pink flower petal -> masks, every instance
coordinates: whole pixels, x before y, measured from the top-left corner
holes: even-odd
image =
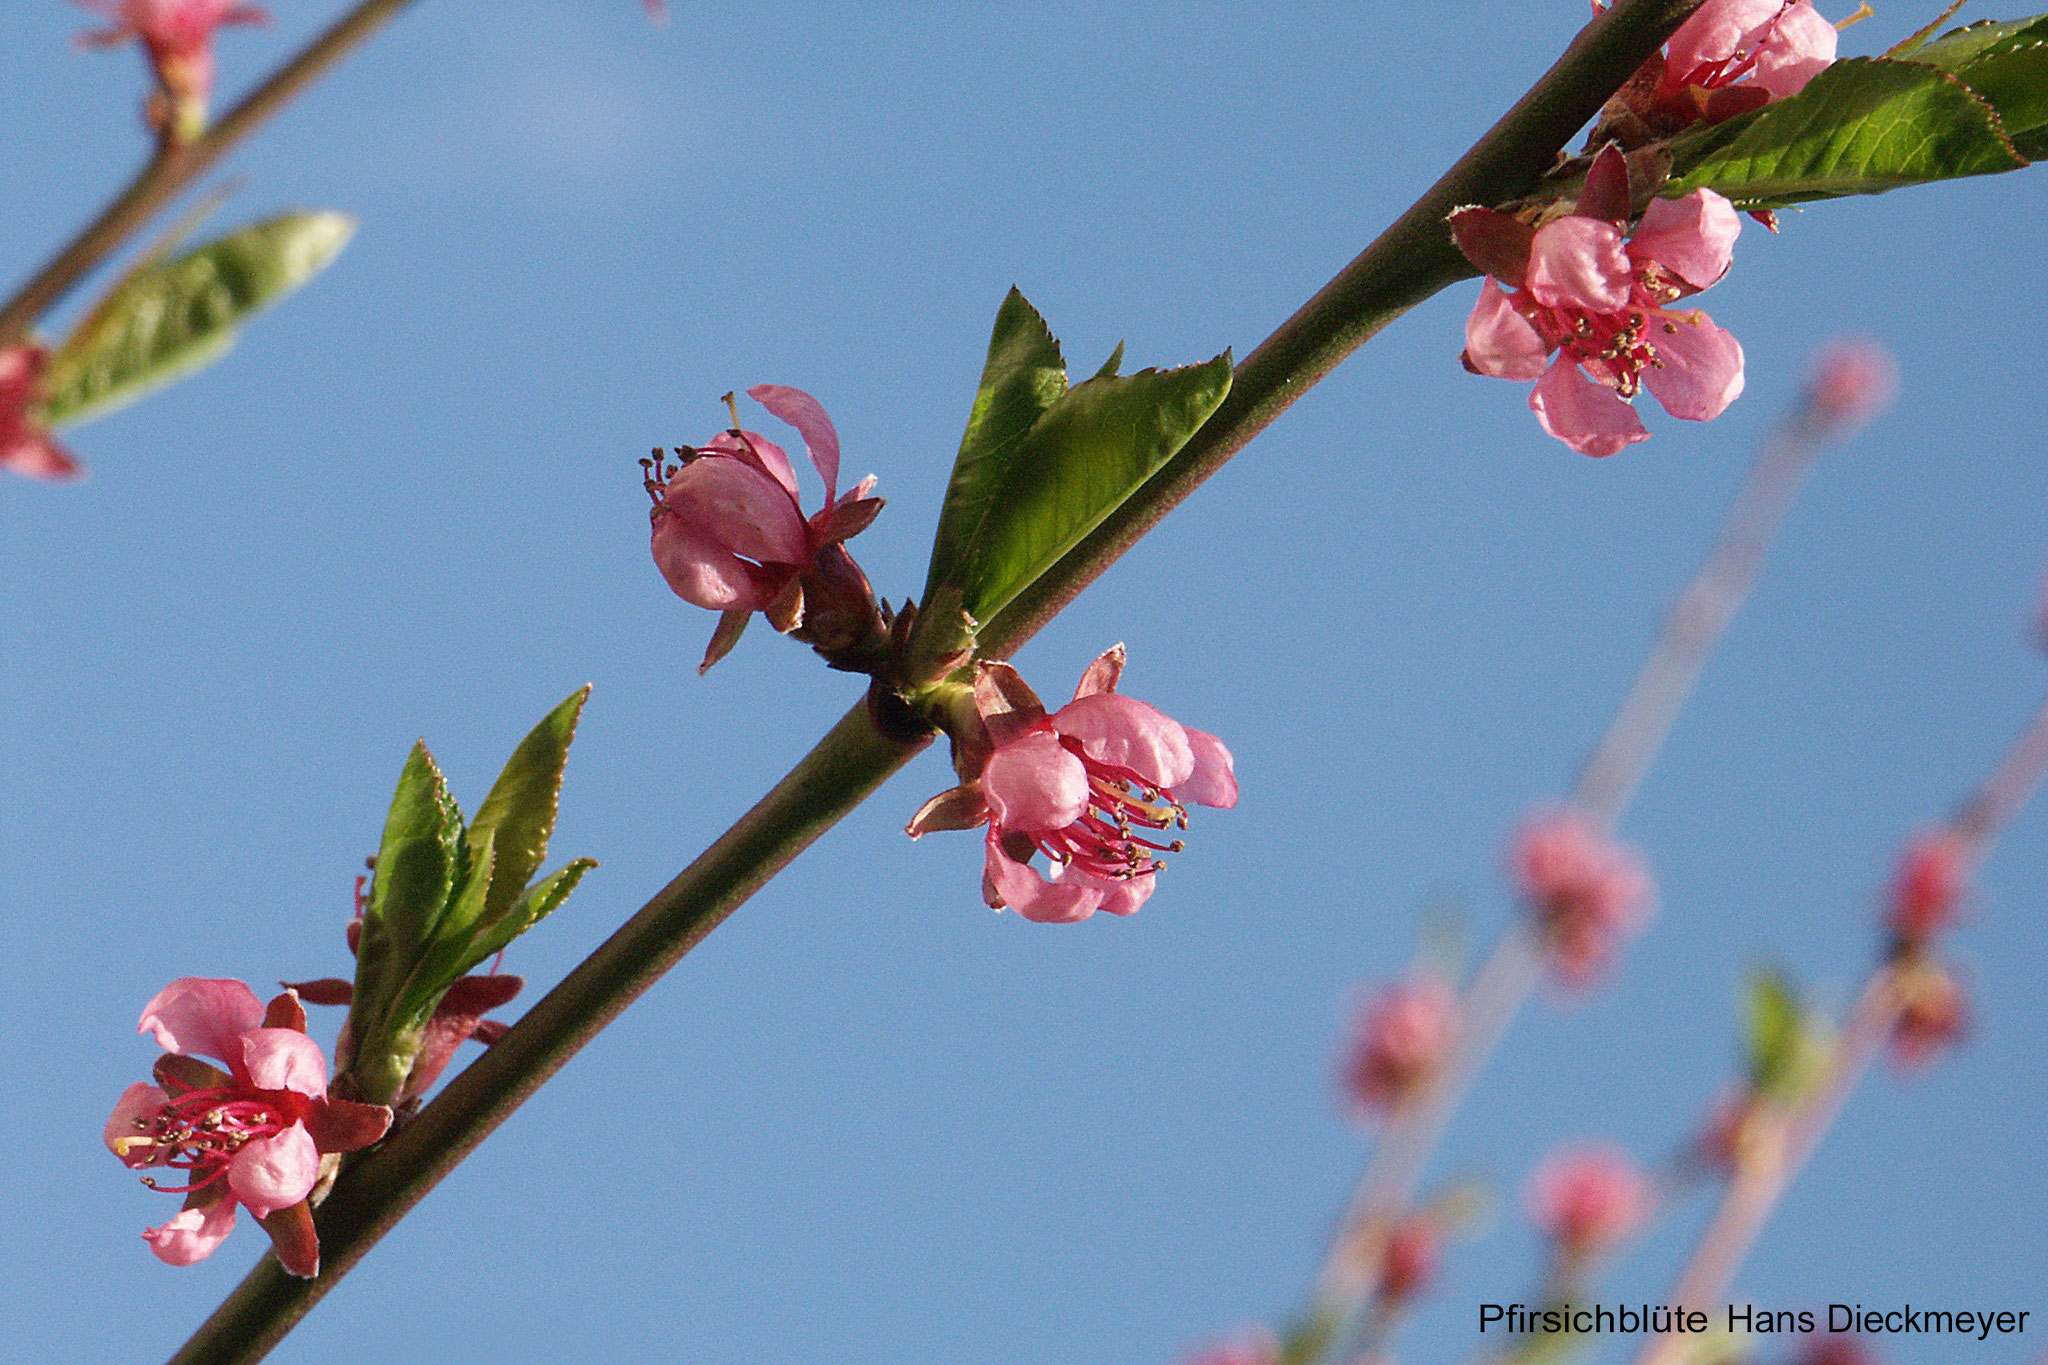
[[[774,481],[738,459],[702,455],[680,468],[663,495],[664,521],[671,515],[687,530],[715,542],[729,552],[761,563],[802,564],[808,557],[807,531],[794,497]]]
[[[1551,307],[1576,307],[1599,313],[1613,313],[1628,303],[1632,272],[1619,229],[1607,222],[1579,216],[1565,216],[1539,229],[1533,238],[1527,287],[1538,302]]]
[[[1714,325],[1705,313],[1666,313],[1652,313],[1646,337],[1656,352],[1656,362],[1644,370],[1643,383],[1674,417],[1702,422],[1717,417],[1744,388],[1744,357],[1739,343],[1729,332]]]
[[[1233,808],[1238,801],[1238,787],[1234,774],[1234,763],[1228,749],[1213,735],[1191,728],[1184,728],[1194,759],[1194,767],[1189,777],[1173,787],[1175,799],[1223,809]]]
[[[157,1163],[164,1155],[163,1149],[152,1143],[136,1144],[149,1124],[168,1102],[166,1093],[154,1085],[138,1082],[124,1088],[104,1129],[103,1138],[110,1151],[133,1170]]]
[[[68,480],[79,476],[83,466],[60,445],[46,434],[25,425],[10,437],[0,435],[0,468],[20,475],[53,481]]]
[[[1702,189],[1690,193],[1677,200],[1653,199],[1626,250],[1633,261],[1653,261],[1681,278],[1696,291],[1707,288],[1721,278],[1732,262],[1732,248],[1740,230],[1740,218],[1728,200],[1714,191]]]
[[[1061,734],[1080,740],[1090,758],[1127,770],[1143,782],[1159,788],[1175,788],[1193,772],[1195,761],[1185,728],[1149,705],[1122,695],[1104,692],[1078,698],[1054,714],[1051,722]]]
[[[1483,282],[1480,294],[1467,323],[1465,361],[1471,370],[1486,376],[1525,381],[1537,378],[1545,367],[1549,349],[1533,325],[1514,308],[1510,297],[1491,276]]]
[[[1102,903],[1103,893],[1098,887],[1086,885],[1084,879],[1074,878],[1050,883],[1031,866],[1011,860],[1002,850],[993,825],[985,844],[985,879],[996,900],[1031,921],[1043,923],[1075,923],[1090,917]]]
[[[769,384],[759,384],[748,388],[747,393],[777,417],[797,429],[804,439],[806,451],[826,486],[825,502],[829,506],[834,499],[840,462],[840,444],[834,426],[820,403],[807,392],[788,386]]]
[[[319,1155],[315,1142],[302,1123],[296,1123],[275,1136],[246,1143],[229,1163],[228,1182],[234,1194],[258,1219],[307,1197],[318,1177]]]
[[[173,1054],[210,1056],[232,1067],[241,1060],[240,1035],[261,1025],[265,1008],[247,984],[235,979],[187,978],[175,979],[146,1005],[137,1031],[153,1032],[159,1045]]]
[[[145,1230],[143,1236],[159,1259],[171,1265],[188,1266],[203,1260],[232,1232],[235,1221],[236,1200],[221,1196],[203,1207],[184,1209],[160,1227]]]
[[[1800,92],[1811,79],[1836,59],[1838,32],[1807,0],[1799,0],[1787,8],[1759,49],[1750,84],[1764,88],[1774,98],[1785,98]]]
[[[999,746],[989,758],[979,781],[996,826],[1006,830],[1047,831],[1062,828],[1078,820],[1088,807],[1089,781],[1082,761],[1060,744],[1057,734],[1038,730]]]
[[[691,604],[711,610],[750,613],[767,604],[752,567],[713,538],[671,517],[663,516],[654,520],[651,549],[657,567],[674,592]]]
[[[291,1029],[260,1028],[249,1031],[241,1037],[242,1063],[239,1071],[248,1084],[259,1090],[291,1092],[317,1099],[325,1096],[327,1084],[326,1062],[319,1045],[306,1035]]]
[[[759,433],[747,431],[745,446],[728,432],[721,432],[701,447],[702,451],[730,454],[751,467],[757,467],[786,489],[792,499],[798,499],[799,492],[793,467],[785,451]]]
[[[1631,405],[1608,389],[1593,383],[1566,357],[1561,355],[1538,381],[1528,402],[1544,430],[1580,453],[1596,457],[1607,456],[1650,436]]]
[[[1746,37],[1777,16],[1785,0],[1708,0],[1672,34],[1667,50],[1666,67],[1671,85],[1685,84],[1703,67],[1725,62],[1734,55]]]

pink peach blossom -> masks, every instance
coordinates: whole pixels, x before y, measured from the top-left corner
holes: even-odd
[[[162,104],[152,106],[152,122],[176,140],[188,140],[201,130],[215,75],[213,33],[222,25],[263,24],[270,20],[265,9],[231,0],[79,0],[84,5],[111,20],[114,26],[84,35],[80,41],[95,46],[140,40],[157,77]]]
[[[1460,1017],[1459,1002],[1449,983],[1435,972],[1420,972],[1383,990],[1362,1009],[1357,1020],[1344,1074],[1345,1087],[1360,1111],[1385,1113],[1398,1107],[1439,1071],[1457,1041]]]
[[[821,405],[809,394],[788,386],[759,384],[746,393],[798,431],[826,489],[822,510],[807,519],[801,511],[795,470],[783,449],[756,432],[736,428],[719,434],[701,447],[677,447],[680,465],[664,465],[659,454],[645,462],[647,491],[653,499],[651,549],[658,569],[676,594],[694,605],[725,614],[703,666],[707,668],[731,646],[753,611],[764,611],[778,630],[803,636],[807,594],[813,618],[859,608],[873,596],[842,544],[870,525],[884,504],[870,495],[876,481],[870,476],[841,496],[837,493],[840,451],[836,430]]]
[[[30,342],[0,349],[0,468],[28,476],[52,480],[76,478],[82,467],[29,414],[35,403],[48,357],[45,349]]]
[[[1611,146],[1596,159],[1577,210],[1533,228],[1491,208],[1461,208],[1449,219],[1460,249],[1489,275],[1468,321],[1464,364],[1476,374],[1537,382],[1529,402],[1544,430],[1585,455],[1606,456],[1649,436],[1630,402],[1645,386],[1673,416],[1707,421],[1721,413],[1743,388],[1743,355],[1735,339],[1703,313],[1668,306],[1715,283],[1728,268],[1740,223],[1730,202],[1712,190],[1697,190],[1677,200],[1653,199],[1632,236],[1623,236],[1629,201],[1625,159]]]
[[[1510,856],[1511,871],[1546,946],[1554,972],[1568,985],[1581,990],[1593,984],[1611,961],[1621,938],[1641,925],[1650,912],[1653,894],[1649,875],[1635,854],[1612,840],[1574,812],[1566,810],[1538,816],[1525,823],[1517,835]]]
[[[232,1231],[238,1202],[265,1224],[284,1268],[303,1277],[317,1274],[319,1253],[306,1201],[320,1175],[322,1155],[359,1149],[381,1138],[392,1120],[390,1109],[329,1097],[325,1056],[305,1032],[305,1013],[291,990],[263,1005],[244,982],[224,979],[182,978],[165,987],[144,1009],[138,1031],[152,1033],[166,1052],[155,1068],[156,1084],[134,1083],[123,1092],[103,1133],[106,1146],[130,1169],[165,1167],[186,1172],[190,1182],[165,1191],[186,1195],[184,1210],[144,1236],[160,1259],[181,1266],[203,1260]],[[229,1067],[225,1072],[199,1058],[212,1057]]]
[[[1631,150],[1678,134],[1695,125],[1716,124],[1796,93],[1835,60],[1837,32],[1806,0],[1707,0],[1672,36],[1665,50],[1651,56],[1606,106],[1587,146],[1613,141]]]
[[[1676,99],[1689,89],[1709,92],[1728,88],[1757,90],[1767,99],[1781,99],[1795,94],[1836,59],[1837,31],[1807,0],[1707,0],[1673,35],[1666,48],[1658,89],[1667,99]]]
[[[1561,1254],[1573,1259],[1584,1259],[1611,1248],[1636,1228],[1648,1211],[1649,1186],[1625,1153],[1605,1145],[1583,1145],[1554,1152],[1543,1161],[1529,1181],[1527,1198],[1531,1216],[1542,1231],[1553,1240]]]
[[[1120,644],[1099,657],[1083,675],[1072,702],[1050,715],[1009,664],[985,662],[976,668],[975,705],[987,752],[976,778],[929,800],[907,828],[912,837],[940,828],[971,828],[986,824],[984,895],[990,907],[1008,907],[1036,922],[1072,923],[1101,911],[1128,916],[1151,895],[1163,853],[1181,851],[1181,840],[1158,844],[1144,833],[1187,827],[1186,803],[1232,808],[1238,795],[1231,754],[1215,736],[1182,726],[1150,706],[1115,692],[1124,660]],[[1052,867],[1049,878],[1030,865],[1034,853],[1044,853]]]

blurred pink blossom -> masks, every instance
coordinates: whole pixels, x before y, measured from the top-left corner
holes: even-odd
[[[230,0],[78,0],[112,21],[113,27],[84,34],[80,42],[96,46],[140,40],[158,80],[162,104],[152,104],[152,122],[176,141],[188,141],[202,130],[215,75],[213,44],[215,29],[227,24],[267,24],[270,15],[259,7]]]
[[[1128,916],[1150,896],[1163,853],[1180,851],[1182,841],[1156,842],[1147,833],[1187,827],[1186,803],[1232,808],[1238,795],[1231,754],[1216,737],[1181,725],[1150,706],[1116,693],[1124,658],[1121,644],[1104,653],[1085,672],[1070,703],[1050,715],[1010,665],[983,661],[977,668],[973,702],[989,748],[976,777],[929,800],[907,827],[913,838],[935,829],[966,829],[986,824],[984,898],[991,907],[1008,907],[1036,922],[1072,923],[1101,911]],[[1044,853],[1052,867],[1049,877],[1030,865],[1033,854]]]
[[[1817,425],[1828,435],[1846,434],[1890,404],[1896,393],[1898,375],[1896,362],[1887,350],[1873,342],[1858,338],[1841,338],[1830,344],[1816,360],[1808,382],[1807,407]]]
[[[1950,830],[1940,829],[1922,833],[1909,842],[1902,854],[1890,891],[1888,927],[1901,942],[1917,946],[1955,922],[1968,889],[1969,857],[1967,844]]]
[[[1651,910],[1654,887],[1639,858],[1570,810],[1559,810],[1528,820],[1517,834],[1509,859],[1513,876],[1546,944],[1553,970],[1567,985],[1583,989],[1595,983],[1610,963],[1623,936],[1641,926]]]
[[[1611,146],[1597,158],[1575,211],[1533,228],[1493,209],[1469,207],[1451,214],[1452,230],[1464,255],[1488,274],[1468,323],[1464,364],[1474,373],[1515,380],[1537,380],[1529,401],[1542,429],[1584,455],[1607,456],[1649,435],[1629,401],[1645,386],[1673,416],[1706,421],[1720,414],[1743,389],[1743,353],[1735,338],[1696,310],[1673,310],[1668,305],[1711,286],[1728,270],[1740,224],[1732,205],[1712,190],[1697,190],[1677,200],[1652,199],[1632,237],[1624,236],[1630,201],[1625,159]]]
[[[1606,1251],[1632,1232],[1648,1212],[1649,1184],[1624,1152],[1606,1145],[1585,1145],[1556,1151],[1542,1162],[1530,1180],[1526,1195],[1532,1219],[1566,1257],[1581,1259]]]
[[[1408,1301],[1424,1290],[1436,1275],[1441,1260],[1441,1231],[1434,1216],[1427,1213],[1413,1213],[1401,1222],[1389,1236],[1382,1261],[1379,1291],[1384,1299],[1396,1303]]]
[[[1343,1075],[1345,1088],[1361,1112],[1385,1112],[1395,1109],[1431,1079],[1446,1062],[1459,1034],[1460,1011],[1456,994],[1439,973],[1424,970],[1390,986],[1367,1003],[1357,1017]]]
[[[156,1084],[136,1083],[124,1090],[104,1130],[105,1145],[130,1169],[165,1167],[185,1172],[190,1182],[164,1191],[186,1195],[182,1212],[143,1235],[160,1260],[185,1266],[205,1259],[232,1230],[238,1202],[265,1224],[284,1268],[306,1278],[318,1273],[318,1247],[306,1201],[320,1175],[322,1155],[359,1149],[381,1138],[392,1120],[390,1109],[329,1097],[325,1056],[305,1032],[305,1012],[289,990],[265,1007],[244,982],[226,979],[178,978],[144,1008],[138,1031],[153,1033],[167,1054],[155,1065]],[[209,1056],[228,1066],[226,1072],[200,1059]]]
[[[30,416],[47,362],[47,352],[40,346],[28,342],[0,349],[0,468],[27,476],[55,480],[75,478],[82,467]]]
[[[1931,959],[1909,961],[1894,968],[1899,1007],[1891,1039],[1893,1060],[1902,1070],[1928,1066],[1960,1041],[1967,1031],[1969,1015],[1968,996],[1962,985],[1948,969]]]

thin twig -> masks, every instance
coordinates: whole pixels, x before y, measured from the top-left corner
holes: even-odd
[[[1822,1141],[1847,1099],[1897,1027],[1903,1003],[1897,960],[1886,960],[1871,973],[1821,1079],[1800,1104],[1760,1136],[1762,1146],[1740,1161],[1722,1200],[1667,1302],[1697,1308],[1723,1300],[1741,1263],[1784,1194]],[[1981,859],[2002,827],[2039,786],[2048,763],[2048,704],[2043,705],[1949,828],[1964,841],[1973,861]],[[1637,1365],[1673,1365],[1683,1357],[1687,1339],[1668,1334],[1646,1343]]]
[[[361,43],[413,0],[364,0],[269,77],[195,141],[157,152],[124,190],[0,309],[0,347],[25,337],[32,325],[151,219],[154,214],[326,70]]]
[[[1641,669],[1574,786],[1569,803],[1602,828],[1612,828],[1650,766],[1703,669],[1706,659],[1755,583],[1764,556],[1831,430],[1815,417],[1810,396],[1768,435],[1726,516],[1716,545],[1669,612]],[[1388,1122],[1317,1284],[1317,1316],[1348,1320],[1377,1279],[1386,1237],[1413,1206],[1424,1169],[1449,1119],[1543,976],[1543,948],[1526,920],[1505,931],[1463,995],[1459,1044],[1439,1076]]]

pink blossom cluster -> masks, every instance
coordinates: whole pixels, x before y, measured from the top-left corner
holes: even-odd
[[[1511,873],[1547,947],[1552,970],[1568,985],[1581,990],[1594,984],[1614,957],[1621,938],[1641,925],[1652,909],[1653,885],[1639,858],[1575,812],[1563,809],[1528,820],[1517,834],[1510,856]]]
[[[965,748],[980,750],[977,776],[928,800],[907,827],[913,839],[931,830],[986,827],[983,898],[993,908],[1011,907],[1027,920],[1071,924],[1098,912],[1131,915],[1152,894],[1164,854],[1181,851],[1182,841],[1158,842],[1152,835],[1186,828],[1188,803],[1229,809],[1238,799],[1232,756],[1215,736],[1181,725],[1147,704],[1116,693],[1125,653],[1119,644],[1098,657],[1083,674],[1071,702],[1051,714],[1009,664],[985,661],[976,666],[973,697],[980,736]],[[1049,874],[1031,865],[1036,854],[1047,857]]]
[[[1719,415],[1743,390],[1744,360],[1740,344],[1701,311],[1673,306],[1716,283],[1728,270],[1740,222],[1729,200],[1702,188],[1675,199],[1652,198],[1656,184],[1631,185],[1626,153],[1694,125],[1715,123],[1797,93],[1836,58],[1836,30],[1805,0],[1707,0],[1609,102],[1590,145],[1604,144],[1588,169],[1584,188],[1570,208],[1510,214],[1477,206],[1460,209],[1449,218],[1458,247],[1488,276],[1467,326],[1464,364],[1477,374],[1537,382],[1529,402],[1544,430],[1581,453],[1604,457],[1649,436],[1630,402],[1645,387],[1674,417],[1702,422]],[[1844,369],[1838,389],[1844,412],[1862,406],[1882,380],[1868,366],[1860,373]]]
[[[244,982],[226,979],[180,978],[158,993],[143,1010],[138,1031],[152,1033],[167,1053],[155,1064],[155,1083],[133,1083],[122,1093],[105,1128],[104,1139],[111,1152],[131,1169],[166,1168],[182,1172],[189,1183],[166,1189],[145,1176],[151,1187],[185,1195],[183,1210],[143,1235],[156,1255],[172,1265],[189,1265],[204,1259],[233,1231],[237,1205],[246,1207],[271,1235],[280,1263],[293,1274],[309,1277],[318,1272],[318,1246],[308,1203],[327,1156],[364,1147],[385,1135],[393,1111],[328,1095],[326,1057],[306,1033],[306,1017],[295,993],[288,990],[265,1006]]]

